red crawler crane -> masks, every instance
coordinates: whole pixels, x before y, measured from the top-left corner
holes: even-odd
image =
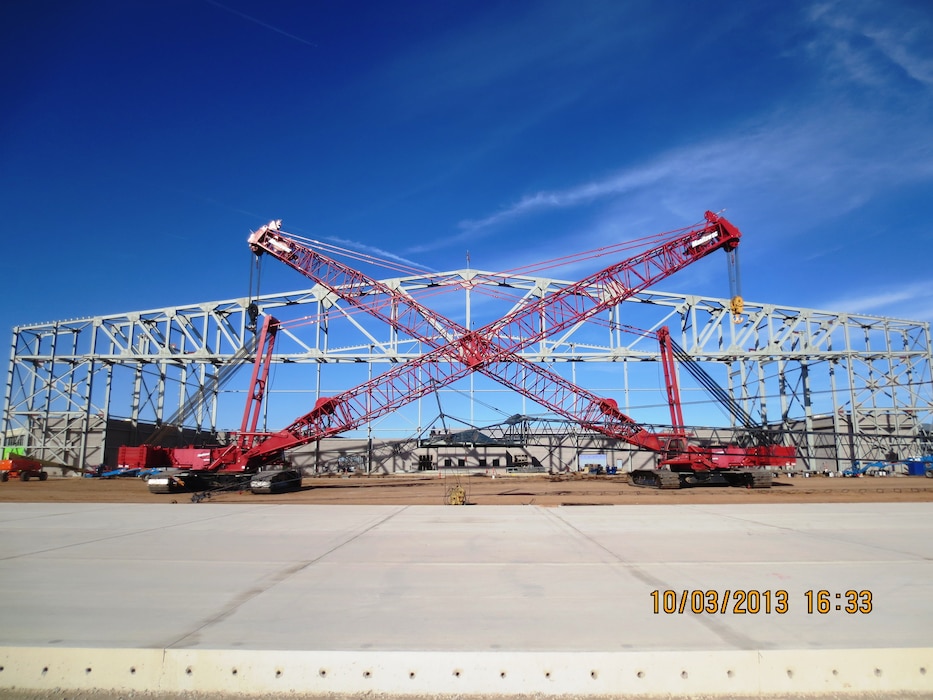
[[[683,475],[699,476],[720,473],[731,483],[758,486],[770,486],[770,473],[747,468],[772,464],[766,454],[724,467],[706,450],[687,445],[682,426],[679,434],[663,435],[648,432],[635,421],[618,410],[616,401],[599,397],[516,354],[544,338],[561,332],[619,303],[717,249],[734,251],[742,234],[727,220],[707,211],[706,224],[679,232],[676,236],[644,252],[513,310],[500,320],[471,332],[416,302],[413,298],[327,257],[280,231],[280,221],[274,221],[253,233],[248,240],[255,253],[269,253],[351,303],[427,344],[433,350],[337,396],[319,399],[313,410],[293,422],[288,428],[271,434],[241,434],[237,443],[210,468],[227,471],[252,471],[280,460],[285,450],[354,428],[478,370],[585,427],[661,454],[660,470],[647,470],[634,476],[637,482],[664,488],[680,487]]]

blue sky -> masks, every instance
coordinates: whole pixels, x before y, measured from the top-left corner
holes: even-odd
[[[0,203],[5,229],[2,268],[8,301],[0,309],[0,327],[245,296],[249,285],[248,230],[279,217],[290,232],[386,251],[439,271],[462,268],[468,250],[473,267],[493,271],[699,222],[705,209],[722,210],[743,231],[742,276],[745,298],[760,302],[933,321],[933,5],[899,0],[834,2],[438,1],[387,2],[198,0],[10,0],[0,6],[0,62],[6,99],[0,115]],[[727,296],[724,264],[702,262],[660,285],[661,290]],[[263,292],[304,287],[295,273],[265,264]]]

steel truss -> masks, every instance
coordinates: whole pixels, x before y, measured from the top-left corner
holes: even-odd
[[[150,426],[183,423],[191,432],[212,435],[237,423],[245,400],[243,380],[237,383],[236,370],[248,363],[256,336],[248,306],[254,301],[261,315],[273,314],[282,321],[273,362],[301,374],[288,388],[306,393],[305,405],[372,376],[377,365],[418,359],[425,351],[419,342],[349,309],[328,291],[318,286],[288,293],[14,327],[2,425],[4,445],[21,445],[38,457],[80,467],[102,461],[102,449],[114,450],[115,420],[129,426],[119,439],[141,442]],[[794,435],[806,468],[843,467],[847,461],[901,457],[930,451],[929,433],[933,418],[933,356],[930,323],[746,302],[742,319],[735,323],[727,300],[649,290],[611,308],[609,312],[518,353],[527,360],[548,364],[594,391],[618,395],[620,407],[640,419],[638,408],[630,409],[633,394],[643,391],[636,376],[640,363],[659,361],[657,345],[652,335],[631,333],[630,325],[653,331],[667,324],[677,342],[721,382],[747,412]],[[572,284],[561,280],[463,270],[384,280],[386,284],[418,299],[446,294],[442,301],[446,314],[469,328],[486,318]],[[420,404],[409,427],[367,426],[368,436],[419,433],[425,422]],[[482,390],[470,380],[463,390],[472,404]],[[300,410],[274,418],[271,427],[287,423]],[[696,425],[712,425],[704,413],[692,421]],[[287,320],[309,318],[303,325]]]

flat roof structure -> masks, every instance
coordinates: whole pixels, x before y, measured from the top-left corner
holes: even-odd
[[[0,693],[67,689],[180,694],[331,696],[510,696],[761,697],[933,697],[933,504],[710,505],[577,507],[495,506],[320,506],[187,503],[156,505],[43,503],[5,504],[0,512]]]

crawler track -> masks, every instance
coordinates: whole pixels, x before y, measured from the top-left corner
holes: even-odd
[[[742,487],[752,489],[771,489],[773,478],[772,472],[765,469],[744,469],[711,473],[674,472],[663,469],[652,470],[646,469],[632,471],[629,483],[636,486],[658,489],[678,489],[684,487],[723,486]]]
[[[678,473],[665,470],[635,470],[631,472],[630,480],[633,485],[651,488],[662,489],[680,489],[682,484],[680,476]]]
[[[730,486],[743,487],[751,489],[764,489],[771,488],[773,480],[772,472],[765,469],[744,469],[731,472],[727,472],[722,475]]]

